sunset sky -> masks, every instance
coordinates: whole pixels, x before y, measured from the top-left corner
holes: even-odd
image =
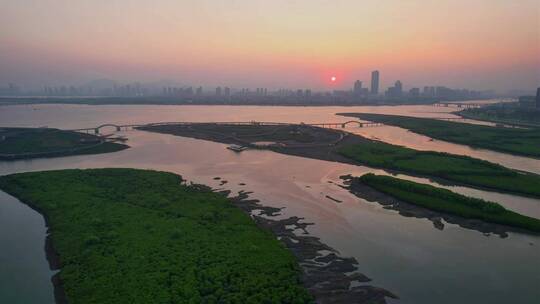
[[[150,81],[169,80],[188,85],[247,87],[332,89],[350,87],[356,78],[368,83],[371,70],[380,69],[383,88],[400,78],[406,87],[430,85],[443,85],[476,89],[531,89],[540,85],[540,0],[320,0],[152,0],[0,0],[0,85],[13,82],[30,88],[44,85],[77,84],[99,78],[108,78],[120,81]],[[338,79],[334,84],[328,80],[334,74]]]

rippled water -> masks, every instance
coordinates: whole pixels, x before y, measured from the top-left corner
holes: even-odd
[[[284,214],[305,217],[307,222],[314,222],[309,231],[346,256],[355,256],[359,262],[359,270],[373,279],[372,285],[383,287],[401,296],[397,303],[531,303],[540,296],[536,283],[540,281],[540,237],[513,233],[506,240],[447,224],[443,231],[436,230],[428,220],[407,218],[355,197],[337,185],[340,175],[383,171],[364,167],[307,159],[264,151],[249,151],[234,153],[218,143],[138,131],[126,131],[131,149],[109,154],[7,162],[0,162],[0,174],[66,168],[119,167],[147,168],[177,172],[189,180],[218,187],[220,182],[212,179],[218,176],[229,182],[221,187],[235,191],[244,190],[254,191],[253,196],[269,206],[286,207]],[[425,106],[375,107],[300,107],[204,106],[110,106],[27,105],[0,107],[0,126],[45,126],[68,128],[90,127],[109,122],[125,124],[164,121],[242,121],[319,122],[346,121],[350,118],[334,116],[335,112],[375,112],[428,117],[453,115],[448,113],[452,109]],[[0,251],[0,303],[52,303],[52,286],[44,255],[44,223],[40,216],[4,193],[0,193],[0,243],[10,249]],[[459,145],[427,140],[423,137],[399,128],[381,127],[349,130],[390,142],[422,149],[439,150],[471,155],[508,165],[523,162],[523,167],[535,172],[540,166],[537,160],[525,159],[493,152],[474,150]],[[514,210],[540,217],[540,200],[488,192],[462,187],[451,187],[456,191],[497,201]],[[35,278],[32,285],[20,280],[12,280],[13,275],[23,278]],[[23,259],[17,259],[22,249],[29,255]],[[328,199],[328,195],[343,202],[337,203]]]

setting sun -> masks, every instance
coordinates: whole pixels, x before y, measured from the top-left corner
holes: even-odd
[[[39,304],[111,304],[256,303],[411,304],[452,303],[477,304],[540,303],[540,221],[540,0],[230,0],[115,0],[111,1],[35,0],[0,0],[0,279],[0,303]]]

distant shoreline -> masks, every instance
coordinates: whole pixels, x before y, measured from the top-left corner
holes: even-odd
[[[232,97],[220,99],[216,97],[200,98],[162,97],[157,96],[153,97],[0,97],[0,105],[43,104],[73,104],[96,105],[217,105],[260,106],[345,106],[349,107],[356,106],[388,106],[411,105],[430,105],[443,100],[434,98],[415,100],[408,99],[382,100],[373,100],[369,101],[365,100],[354,101],[344,100],[328,100],[320,101],[312,99],[308,100],[297,100],[277,99],[257,100],[246,100],[246,97]],[[457,100],[444,99],[444,101],[457,102],[464,102],[474,100],[488,100],[493,98],[476,98],[472,99],[455,99]]]

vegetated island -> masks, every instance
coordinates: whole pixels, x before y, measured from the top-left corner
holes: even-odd
[[[367,282],[368,278],[356,272],[356,259],[339,257],[335,250],[323,244],[315,237],[294,235],[294,229],[305,229],[308,224],[295,217],[282,220],[269,219],[281,209],[261,206],[256,201],[247,199],[247,193],[240,193],[237,198],[231,199],[202,185],[187,184],[180,176],[171,173],[131,169],[88,169],[22,173],[0,177],[0,189],[16,197],[44,215],[49,229],[46,248],[51,267],[60,270],[54,277],[56,303],[312,303],[315,299],[320,303],[386,303],[385,297],[396,297],[386,290],[366,285],[351,287],[352,282]],[[254,215],[255,210],[266,216]]]
[[[11,160],[35,158],[48,157],[56,157],[74,155],[107,153],[114,152],[129,148],[127,145],[114,142],[110,139],[90,134],[86,134],[72,131],[62,130],[51,128],[0,128],[0,160]]]
[[[532,232],[536,234],[540,233],[540,219],[528,217],[506,209],[499,204],[465,196],[453,192],[449,190],[393,177],[369,173],[359,177],[343,177],[346,181],[346,186],[353,194],[371,201],[378,201],[388,209],[397,210],[403,215],[431,219],[437,228],[441,229],[445,226],[440,219],[444,219],[448,222],[460,225],[465,228],[477,230],[487,233],[495,233],[503,237],[507,236],[506,232],[515,230]],[[410,204],[421,208],[410,208]],[[498,224],[492,226],[488,223]],[[498,225],[508,226],[503,227]]]
[[[140,127],[140,129],[155,132],[195,138],[231,144],[235,144],[257,149],[267,149],[280,153],[324,160],[381,168],[396,172],[429,177],[442,182],[465,185],[477,188],[517,194],[534,197],[540,197],[540,176],[535,174],[517,171],[486,161],[470,157],[438,152],[416,150],[369,139],[335,129],[327,129],[305,125],[232,125],[205,123],[186,125],[160,125]]]
[[[466,109],[455,113],[455,114],[465,118],[486,121],[496,123],[513,125],[528,128],[540,128],[540,109],[532,106],[522,106],[518,103],[502,103],[476,108]],[[534,102],[533,97],[531,97],[530,103]]]
[[[505,127],[495,127],[465,123],[446,121],[434,119],[381,114],[361,113],[340,113],[339,115],[358,118],[365,120],[396,126],[437,139],[455,143],[467,145],[474,148],[479,148],[517,155],[540,158],[540,133],[538,129],[509,128]]]

